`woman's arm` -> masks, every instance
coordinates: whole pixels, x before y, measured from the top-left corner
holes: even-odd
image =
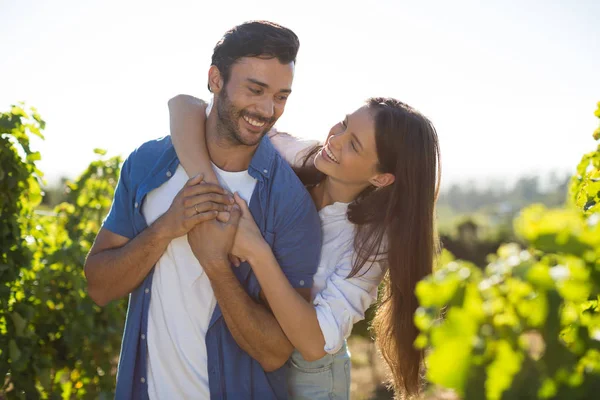
[[[344,341],[350,334],[355,323],[364,319],[367,308],[377,300],[377,288],[384,274],[376,263],[363,275],[347,278],[352,268],[351,257],[342,260],[341,264],[336,266],[336,271],[327,279],[324,289],[318,293],[312,303],[306,302],[291,286],[281,270],[269,247],[265,246],[257,249],[256,255],[249,260],[270,307],[286,336],[307,361],[317,360],[327,354],[335,354],[343,345]]]
[[[192,177],[202,173],[206,182],[219,184],[212,167],[206,144],[206,133],[205,128],[207,103],[190,95],[178,95],[169,100],[168,104],[170,117],[170,127],[172,141],[179,159],[188,176]],[[293,166],[300,166],[306,154],[320,142],[314,140],[308,140],[297,138],[286,133],[279,132],[274,128],[267,133],[276,150],[282,155],[287,162]]]
[[[325,347],[325,339],[320,327],[316,311],[313,305],[300,295],[291,285],[278,263],[269,246],[265,245],[255,248],[255,255],[248,260],[261,286],[264,295],[270,308],[288,339],[292,344],[302,355],[305,360],[310,361],[318,360],[326,354]]]
[[[261,237],[257,227],[251,227],[245,216],[249,214],[247,206],[243,200],[236,195],[236,202],[241,207],[243,216],[239,226],[238,237],[242,238],[234,247],[235,254],[248,260],[261,286],[263,294],[282,329],[292,344],[308,362],[322,358],[326,353],[335,353],[341,348],[344,340],[350,333],[354,323],[364,318],[364,312],[377,299],[377,287],[383,275],[379,265],[375,263],[365,274],[346,279],[352,268],[353,248],[351,244],[337,266],[335,273],[328,277],[325,288],[317,295],[313,304],[306,301],[292,286],[279,265],[271,249]]]
[[[169,100],[168,104],[170,117],[170,128],[172,141],[178,157],[188,176],[192,177],[202,173],[206,182],[219,184],[217,177],[212,167],[206,143],[206,131],[205,129],[207,104],[201,100],[189,95],[178,95]]]
[[[301,167],[303,164],[306,157],[315,147],[320,145],[320,142],[316,140],[302,139],[289,134],[288,133],[280,132],[274,128],[267,133],[274,147],[287,163],[294,167]]]

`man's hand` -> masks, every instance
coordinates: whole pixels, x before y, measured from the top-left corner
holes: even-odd
[[[229,265],[229,253],[231,252],[241,216],[241,211],[238,205],[236,204],[231,208],[229,221],[223,223],[213,219],[197,225],[188,233],[188,241],[194,254],[210,278],[210,272],[211,268],[217,268],[221,265]]]
[[[171,239],[182,236],[189,232],[193,227],[202,222],[208,221],[216,218],[219,212],[228,212],[235,200],[221,187],[215,184],[203,183],[203,175],[199,175],[189,179],[185,185],[176,196],[167,212],[156,221],[163,235]]]

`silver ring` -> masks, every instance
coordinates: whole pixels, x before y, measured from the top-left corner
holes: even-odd
[[[195,203],[194,208],[197,214],[199,214],[200,213],[197,208],[197,203],[196,205]]]

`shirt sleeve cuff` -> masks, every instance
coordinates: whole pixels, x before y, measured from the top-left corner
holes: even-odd
[[[129,239],[133,239],[134,235],[130,228],[126,224],[122,223],[117,223],[115,218],[112,218],[110,213],[105,219],[102,225],[102,228],[109,230],[109,231]]]
[[[345,338],[335,317],[334,316],[330,306],[326,301],[322,299],[318,294],[313,303],[315,307],[318,321],[325,340],[324,350],[330,354],[335,354],[342,348]],[[340,317],[341,321],[349,319],[348,313],[345,309]]]

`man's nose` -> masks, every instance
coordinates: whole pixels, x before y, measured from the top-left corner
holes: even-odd
[[[269,119],[273,118],[274,114],[275,114],[274,103],[272,99],[265,99],[258,104],[257,110],[263,118]]]

